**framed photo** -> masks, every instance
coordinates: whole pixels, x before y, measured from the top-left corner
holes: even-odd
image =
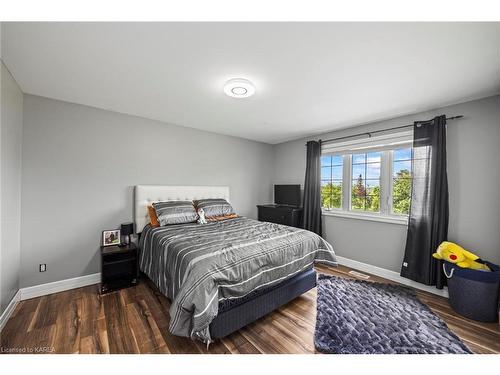
[[[120,231],[119,229],[117,230],[104,230],[103,233],[102,238],[102,242],[103,246],[107,246],[118,245],[121,243]]]

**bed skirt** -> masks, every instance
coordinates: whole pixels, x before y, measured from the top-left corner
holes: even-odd
[[[228,303],[221,303],[219,307],[219,313],[209,326],[211,338],[216,339],[224,337],[262,317],[299,296],[316,286],[316,273],[314,269],[310,269],[282,282],[275,286],[241,299]]]

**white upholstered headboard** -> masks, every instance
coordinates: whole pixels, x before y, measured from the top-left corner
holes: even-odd
[[[229,186],[175,186],[153,185],[136,185],[134,195],[134,220],[136,233],[140,233],[143,229],[150,221],[147,207],[153,203],[159,201],[184,200],[192,200],[214,198],[222,198],[229,201]]]

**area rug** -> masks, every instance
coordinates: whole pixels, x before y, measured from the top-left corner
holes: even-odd
[[[358,354],[426,354],[449,353],[465,354],[471,352],[459,338],[449,330],[445,323],[423,303],[419,301],[412,289],[397,285],[376,283],[324,275],[320,275],[318,281],[317,308],[317,318],[315,330],[315,346],[318,351],[325,353]]]

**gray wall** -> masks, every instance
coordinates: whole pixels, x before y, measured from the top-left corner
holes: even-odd
[[[0,268],[1,278],[0,305],[0,314],[3,312],[19,288],[20,250],[21,176],[21,159],[23,115],[23,95],[19,87],[2,62],[1,67],[1,118],[0,122],[1,156],[1,193],[0,202],[1,220],[0,245],[1,249]]]
[[[22,234],[21,287],[29,286],[99,272],[99,245],[102,230],[116,228],[119,224],[133,219],[133,186],[139,184],[185,185],[229,185],[232,203],[239,214],[256,218],[256,204],[270,201],[273,152],[270,145],[167,124],[145,119],[25,94],[24,101],[23,171],[22,176]],[[38,263],[47,263],[47,272],[38,273]]]
[[[357,133],[361,131],[380,129],[411,123],[415,120],[428,119],[443,113],[449,116],[463,114],[465,119],[449,122],[447,136],[450,207],[449,239],[477,253],[485,259],[500,263],[500,195],[498,191],[500,183],[500,95],[488,98],[451,106],[410,116],[406,116],[331,133],[280,144],[274,147],[274,183],[303,183],[305,171],[305,141],[309,139],[325,139]],[[326,239],[331,242],[338,255],[399,272],[403,255],[407,227],[402,225],[352,219],[324,216],[324,231]]]
[[[272,146],[97,109],[29,95],[24,95],[24,108],[22,191],[22,226],[20,287],[24,287],[99,272],[99,247],[101,230],[115,228],[119,223],[132,220],[133,186],[137,184],[193,184],[230,185],[232,201],[239,214],[256,217],[255,203],[272,201],[272,183],[303,183],[305,168],[305,139]],[[500,159],[500,96],[489,98],[313,137],[308,139],[327,138],[410,123],[417,119],[426,119],[442,113],[449,115],[462,114],[466,116],[463,120],[451,122],[448,127],[448,166],[450,190],[450,223],[449,238],[495,262],[500,262],[500,195],[496,192],[500,182],[498,163]],[[324,217],[325,238],[332,242],[339,255],[399,272],[407,229],[402,225],[333,217]],[[47,273],[38,273],[38,263],[48,263]],[[4,160],[2,146],[2,178]]]

